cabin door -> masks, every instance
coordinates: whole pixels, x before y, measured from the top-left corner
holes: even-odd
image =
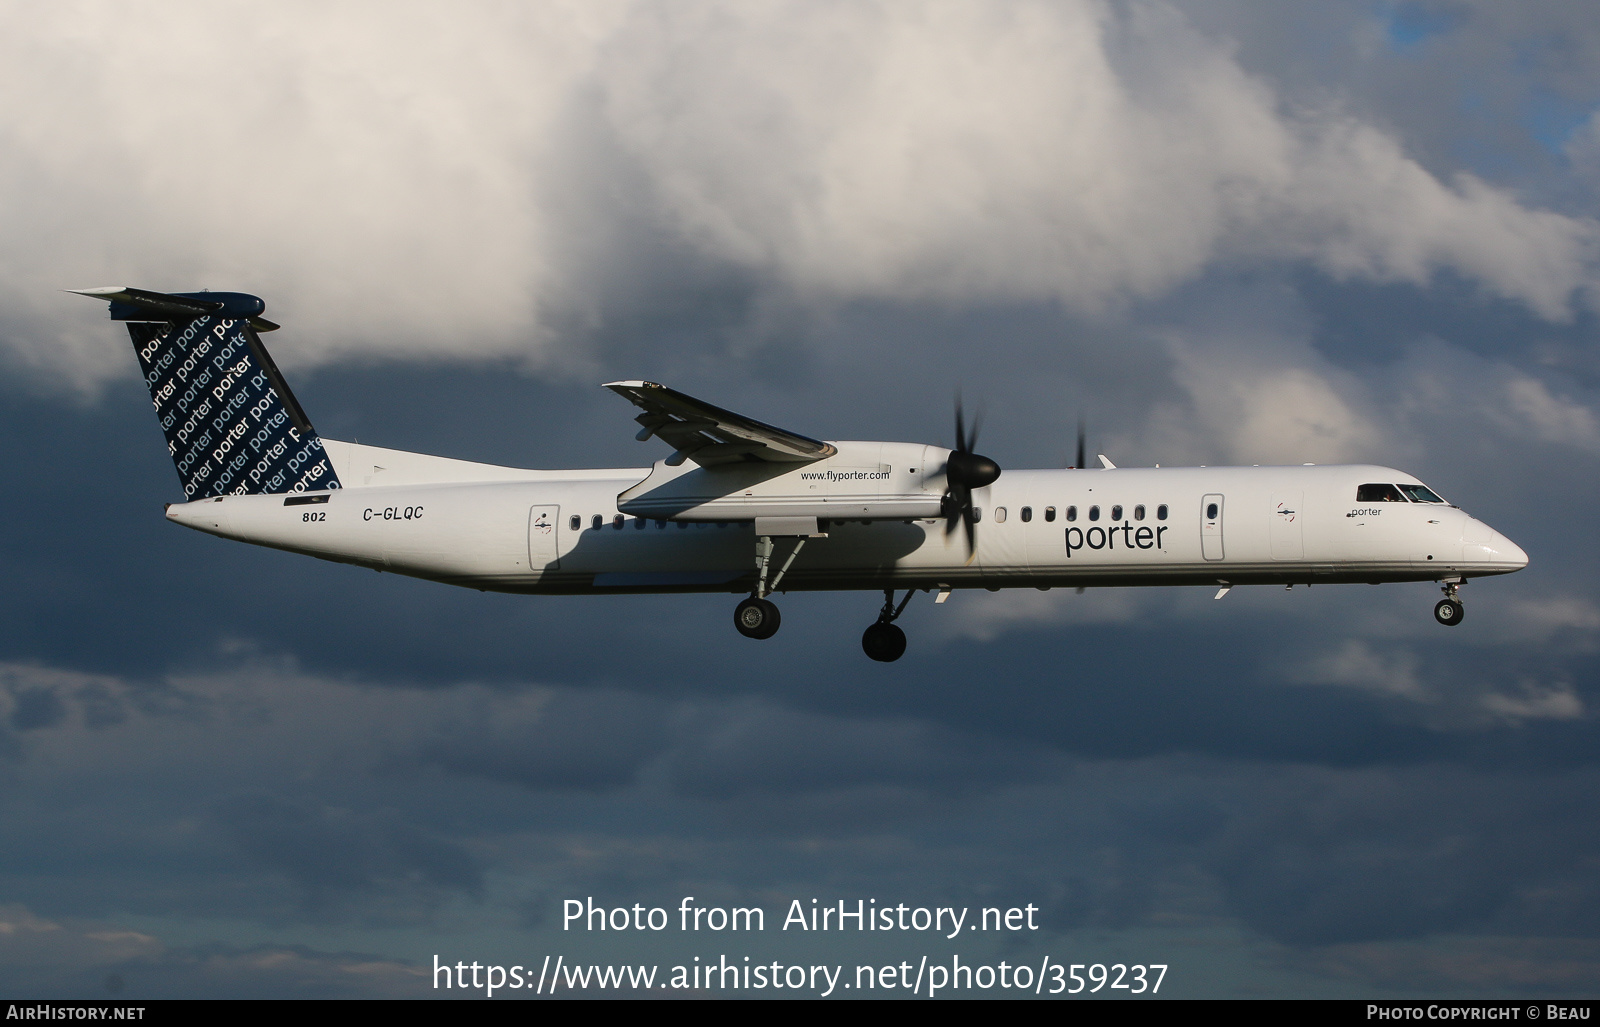
[[[1201,531],[1202,551],[1204,558],[1209,561],[1221,561],[1224,557],[1223,530],[1223,515],[1224,497],[1219,494],[1208,494],[1203,498],[1201,511],[1202,515]]]

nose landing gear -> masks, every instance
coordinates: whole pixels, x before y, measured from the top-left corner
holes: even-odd
[[[894,591],[886,588],[884,605],[877,620],[865,630],[862,637],[863,651],[873,660],[879,662],[894,662],[904,654],[907,644],[907,640],[903,630],[893,623],[900,615],[916,590],[910,588],[898,606],[894,602]]]
[[[1460,623],[1464,615],[1464,607],[1458,597],[1458,588],[1465,582],[1460,579],[1446,580],[1442,586],[1445,598],[1439,601],[1434,608],[1434,615],[1437,622],[1446,626],[1454,626]]]

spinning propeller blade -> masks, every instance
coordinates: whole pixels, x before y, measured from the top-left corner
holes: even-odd
[[[1001,468],[991,459],[977,454],[974,450],[982,417],[975,417],[970,435],[966,432],[963,406],[958,392],[955,409],[956,445],[948,457],[945,469],[947,488],[942,501],[946,522],[945,533],[947,537],[954,532],[958,522],[964,526],[969,558],[976,553],[976,522],[972,498],[973,490],[991,485],[1001,475]]]

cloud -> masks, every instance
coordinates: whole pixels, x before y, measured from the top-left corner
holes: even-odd
[[[1441,935],[1586,936],[1570,928],[1600,897],[1583,867],[1594,827],[1565,818],[1560,812],[1590,784],[1590,771],[1541,777],[1538,787],[1517,775],[1484,774],[1449,765],[1421,765],[1399,773],[1376,770],[1287,772],[1279,782],[1266,783],[1210,841],[1202,858],[1218,875],[1240,915],[1271,937],[1298,946],[1321,946]]]
[[[1483,705],[1488,711],[1514,723],[1532,719],[1575,720],[1585,716],[1585,706],[1570,684],[1560,683],[1546,686],[1530,681],[1521,681],[1514,695],[1496,692],[1483,696]]]
[[[1311,684],[1327,684],[1353,687],[1384,696],[1425,703],[1437,700],[1435,693],[1419,679],[1417,658],[1404,650],[1385,655],[1377,652],[1362,639],[1349,639],[1338,650],[1310,659],[1293,674],[1292,679]]]
[[[961,604],[959,615],[944,631],[944,637],[989,642],[1011,631],[1086,624],[1124,624],[1135,620],[1147,611],[1151,596],[1141,596],[1135,589],[1088,589],[1081,595],[1070,589],[1057,589],[1047,592],[1024,589],[1011,589],[992,594],[970,591],[954,594],[950,601]]]
[[[626,692],[603,689],[581,692],[544,690],[512,696],[471,689],[420,738],[399,741],[393,758],[534,788],[613,789],[626,786],[669,742],[674,711],[669,704]]]
[[[1502,624],[1505,637],[1519,641],[1547,642],[1559,635],[1570,633],[1578,636],[1584,645],[1590,645],[1595,632],[1600,630],[1600,606],[1587,597],[1572,595],[1554,595],[1545,597],[1515,599],[1507,603]]]
[[[671,757],[668,770],[674,787],[684,794],[712,798],[846,792],[852,789],[892,788],[906,796],[929,791],[940,794],[989,791],[1002,782],[1033,777],[1039,770],[1038,755],[1025,746],[997,746],[991,740],[911,718],[838,717],[797,712],[765,702],[748,700],[697,711]]]
[[[1587,707],[1569,682],[1545,684],[1524,677],[1508,688],[1496,682],[1494,671],[1483,667],[1475,672],[1433,667],[1427,668],[1412,650],[1377,651],[1362,639],[1348,639],[1337,649],[1309,659],[1288,671],[1287,680],[1301,683],[1349,687],[1412,704],[1423,723],[1436,730],[1483,730],[1488,724],[1505,723],[1514,725],[1533,720],[1571,721],[1584,717]],[[1492,634],[1521,641],[1524,636],[1491,629]]]
[[[1589,940],[1554,938],[1490,937],[1447,937],[1416,941],[1334,945],[1289,955],[1290,961],[1325,976],[1359,982],[1359,986],[1474,994],[1504,994],[1507,989],[1543,994],[1591,992],[1600,980],[1600,946]]]
[[[1552,318],[1566,317],[1570,295],[1589,281],[1596,227],[1587,221],[1524,208],[1508,193],[1465,174],[1446,186],[1406,156],[1395,138],[1336,111],[1281,111],[1269,86],[1240,69],[1223,41],[1203,37],[1164,4],[950,4],[908,12],[889,6],[807,6],[805,19],[790,19],[791,8],[679,7],[676,16],[630,19],[610,55],[627,60],[601,72],[611,126],[654,183],[674,226],[735,262],[769,270],[802,292],[961,301],[1048,298],[1083,309],[1163,293],[1223,255],[1310,259],[1336,276],[1425,284],[1437,267],[1452,267]]]
[[[157,939],[143,933],[101,925],[65,924],[39,916],[24,906],[10,905],[0,909],[0,963],[12,968],[33,967],[61,962],[101,966],[160,954],[163,947]]]
[[[417,984],[408,956],[458,936],[514,955],[558,940],[550,910],[561,895],[593,895],[606,904],[668,904],[682,895],[754,897],[777,909],[787,896],[847,892],[991,904],[1003,897],[1046,904],[1048,930],[1235,924],[1296,946],[1417,937],[1441,930],[1552,933],[1600,902],[1584,875],[1592,820],[1564,814],[1593,792],[1587,769],[1487,772],[1387,758],[1358,767],[1326,766],[1305,750],[1279,760],[1185,757],[1218,717],[1247,718],[1241,695],[1220,695],[1197,711],[1202,726],[1149,759],[1082,758],[1048,735],[990,726],[980,712],[1005,699],[1002,676],[966,693],[955,720],[931,713],[949,700],[937,685],[918,684],[916,712],[812,711],[762,695],[668,697],[641,690],[540,685],[405,687],[319,677],[264,663],[140,684],[96,678],[127,712],[119,723],[91,727],[77,693],[63,692],[66,717],[24,733],[3,811],[13,843],[0,863],[0,884],[27,906],[0,916],[22,954],[0,965],[31,967],[72,994],[100,993],[115,974],[132,994],[402,994]],[[1419,687],[1405,655],[1350,647],[1320,663],[1320,676],[1386,695]],[[1531,732],[1561,713],[1559,695],[1530,687],[1495,718]],[[600,761],[578,778],[515,756],[515,739],[538,751],[601,750]],[[1117,707],[1085,708],[1063,683],[1072,716],[1102,719],[1095,732],[1116,733]],[[1176,678],[1151,694],[1130,678],[1119,685],[1145,715],[1150,694],[1175,702]],[[1318,731],[1371,733],[1372,726],[1323,717]],[[76,680],[73,670],[32,667],[30,681]],[[1101,690],[1100,668],[1085,661],[1076,670]],[[1024,688],[1041,721],[1050,700]],[[1264,723],[1281,735],[1287,708]],[[316,946],[283,944],[283,937],[323,939]],[[1539,897],[1555,889],[1571,899],[1554,905]],[[54,852],[47,875],[32,863]]]
[[[1600,452],[1600,421],[1592,409],[1579,403],[1552,395],[1542,382],[1529,377],[1515,377],[1506,386],[1507,406],[1523,427],[1542,441],[1581,449],[1593,453]]]
[[[1532,206],[1467,173],[1443,181],[1420,166],[1394,136],[1331,105],[1290,107],[1238,62],[1226,37],[1199,32],[1173,6],[1152,2],[849,4],[610,3],[538,6],[486,5],[445,16],[426,6],[392,8],[380,19],[361,9],[286,3],[269,8],[131,7],[83,0],[34,8],[0,48],[0,85],[31,100],[0,115],[7,242],[0,252],[5,348],[15,363],[86,384],[126,373],[129,364],[86,308],[53,290],[88,284],[235,288],[267,293],[271,314],[292,325],[277,347],[288,365],[377,356],[402,359],[511,357],[554,374],[588,360],[585,339],[621,298],[655,288],[630,254],[658,253],[654,266],[702,263],[729,282],[824,308],[865,299],[954,305],[1049,302],[1088,313],[1163,294],[1219,265],[1309,261],[1335,277],[1425,284],[1448,268],[1550,320],[1568,317],[1573,295],[1593,282],[1594,223]]]
[[[317,911],[376,893],[387,899],[398,892],[410,917],[421,916],[444,890],[455,889],[472,895],[482,891],[481,871],[473,857],[458,844],[410,824],[397,812],[330,808],[310,809],[272,794],[250,793],[223,798],[214,811],[215,822],[235,845],[272,870],[287,876],[302,890],[308,908]]]
[[[1190,411],[1163,410],[1156,429],[1175,439],[1196,435],[1211,440],[1206,446],[1229,463],[1282,464],[1350,462],[1380,449],[1387,436],[1377,419],[1366,412],[1361,387],[1350,378],[1331,369],[1291,341],[1268,354],[1260,346],[1216,345],[1190,339],[1173,342],[1177,379],[1190,395]],[[1297,354],[1306,363],[1295,367]],[[1195,448],[1193,442],[1176,451]]]
[[[0,987],[12,994],[121,1000],[175,997],[415,997],[425,992],[429,983],[426,971],[408,962],[354,953],[325,952],[298,945],[239,946],[223,944],[187,945],[165,942],[159,937],[105,920],[42,918],[25,906],[0,907]]]

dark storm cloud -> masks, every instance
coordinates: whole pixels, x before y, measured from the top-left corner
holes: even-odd
[[[423,989],[425,974],[416,967],[366,954],[318,951],[304,946],[167,945],[151,935],[92,920],[42,918],[21,906],[0,907],[0,988],[11,994],[26,994],[44,998],[146,999],[151,998],[336,998],[413,996]]]
[[[52,726],[59,723],[66,715],[66,708],[52,688],[26,688],[13,693],[10,723],[13,728],[20,731]]]
[[[1549,766],[1550,733],[1531,726],[1474,729],[1466,745],[1416,729],[1385,729],[1354,701],[1320,706],[1287,696],[1233,696],[1233,718],[1204,719],[1221,698],[1192,676],[1160,690],[1175,707],[1164,727],[1150,718],[1159,693],[1137,688],[1117,703],[1085,703],[1100,687],[1064,690],[1057,715],[1033,693],[924,697],[922,717],[824,716],[744,698],[666,702],[650,695],[586,689],[385,688],[260,670],[168,682],[188,703],[132,703],[129,687],[99,678],[97,686],[131,712],[118,725],[89,727],[86,704],[24,736],[21,769],[33,783],[5,804],[11,839],[0,857],[0,881],[30,905],[216,917],[414,928],[523,902],[513,881],[530,874],[545,906],[567,891],[665,903],[679,894],[770,896],[772,875],[834,889],[939,896],[950,901],[1043,903],[1051,930],[1128,929],[1165,922],[1238,919],[1268,939],[1303,947],[1476,931],[1539,937],[1581,936],[1597,898],[1588,879],[1592,758],[1581,745],[1563,766]],[[567,752],[594,746],[626,770],[574,780],[532,761],[516,763],[513,737],[538,751],[563,733]],[[598,743],[608,727],[625,739],[630,705],[659,727],[637,756]],[[1130,747],[1169,755],[1049,757],[1045,753]],[[1123,660],[1081,666],[1091,685],[1128,671]],[[467,722],[488,725],[484,758],[471,760]],[[1024,742],[1014,730],[1026,710],[1037,725]],[[1216,754],[1200,762],[1175,753],[1202,746]],[[91,837],[116,839],[116,851],[97,852]],[[60,673],[35,668],[19,677],[39,681]],[[1122,743],[1104,738],[1112,724],[1124,725]],[[1388,730],[1389,744],[1359,737]],[[1476,771],[1460,765],[1483,748]],[[197,819],[207,832],[185,843]],[[85,792],[79,782],[117,782]]]
[[[347,810],[308,808],[272,795],[250,794],[223,801],[216,810],[216,820],[232,842],[264,865],[291,878],[304,892],[310,905],[316,908],[361,892],[390,890],[420,882],[424,888],[458,888],[473,894],[482,890],[481,874],[472,857],[456,844],[427,835],[394,817]]]
[[[412,758],[457,773],[503,781],[535,789],[607,790],[628,784],[667,745],[670,711],[666,704],[634,694],[593,689],[580,694],[561,692],[525,703],[488,699],[439,727],[434,737],[424,742]]]
[[[913,721],[849,720],[802,714],[750,702],[694,717],[694,726],[682,740],[671,770],[674,785],[686,794],[710,798],[726,798],[751,792],[759,794],[830,790],[864,785],[926,787],[952,791],[992,788],[997,782],[1029,774],[1030,756],[953,730],[933,728]]]
[[[1235,909],[1263,933],[1288,942],[1315,945],[1469,933],[1563,936],[1588,933],[1600,895],[1586,865],[1599,840],[1592,818],[1574,815],[1595,783],[1592,770],[1531,780],[1462,773],[1456,769],[1424,768],[1406,776],[1403,790],[1386,774],[1361,773],[1330,780],[1292,774],[1286,787],[1264,796],[1231,825],[1218,845],[1212,863]]]

